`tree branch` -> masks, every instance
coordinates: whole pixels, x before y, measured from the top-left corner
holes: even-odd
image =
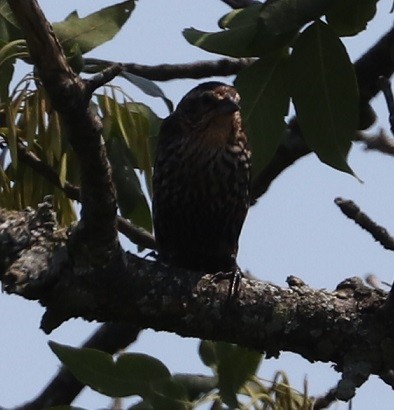
[[[363,212],[360,209],[353,201],[349,200],[345,200],[341,198],[336,198],[335,203],[346,216],[354,221],[358,225],[363,229],[370,233],[376,241],[378,241],[385,249],[393,251],[394,249],[394,239],[384,227],[380,226],[373,221]]]
[[[72,266],[66,238],[57,228],[53,213],[48,204],[42,204],[37,211],[28,210],[21,212],[3,210],[0,214],[0,275],[5,291],[39,301],[46,309],[41,326],[47,333],[72,316],[102,322],[129,322],[138,327],[169,331],[184,336],[226,341],[264,352],[270,357],[279,355],[281,351],[292,351],[311,361],[333,362],[336,369],[342,373],[342,379],[337,388],[337,398],[348,400],[370,374],[385,375],[394,365],[393,317],[382,309],[387,296],[386,292],[364,286],[360,279],[354,278],[342,282],[334,292],[311,289],[300,280],[292,277],[288,279],[289,289],[253,280],[242,279],[238,298],[228,307],[227,303],[228,284],[225,280],[218,284],[212,283],[210,275],[176,269],[139,258],[130,254],[125,255],[126,271],[119,270],[116,265],[82,273]]]
[[[181,64],[163,64],[151,66],[132,63],[123,63],[122,66],[125,71],[145,78],[154,81],[167,81],[175,79],[191,78],[196,79],[207,78],[213,76],[228,76],[237,74],[241,69],[250,65],[256,59],[246,58],[237,59],[227,58],[211,61],[202,61],[193,63]],[[97,71],[97,67],[103,69],[111,66],[116,63],[112,61],[93,58],[85,58],[83,71],[87,73],[93,73]]]
[[[88,258],[90,264],[103,264],[117,256],[120,251],[116,228],[116,198],[109,165],[103,140],[101,136],[102,125],[99,119],[88,106],[93,88],[89,82],[85,82],[75,74],[69,66],[59,43],[53,32],[52,28],[45,18],[36,0],[9,0],[8,3],[25,34],[31,57],[54,108],[58,111],[69,140],[79,159],[81,180],[81,191],[80,195],[82,207],[80,224],[74,236],[76,248],[83,249],[90,255],[84,259]],[[121,71],[119,66],[117,71],[112,69],[110,77]],[[103,77],[108,77],[109,69]]]
[[[357,140],[363,142],[365,145],[364,149],[367,151],[370,150],[375,150],[388,155],[394,156],[394,138],[388,136],[384,130],[380,130],[376,135],[372,136],[368,136],[361,132],[356,135]]]
[[[389,113],[389,119],[391,131],[394,135],[394,99],[390,81],[386,78],[382,76],[379,79],[378,83],[380,88],[384,95]]]

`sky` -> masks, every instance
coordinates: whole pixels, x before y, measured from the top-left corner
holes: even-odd
[[[360,145],[354,145],[350,155],[350,164],[363,183],[348,175],[338,172],[319,162],[313,154],[301,159],[276,179],[268,191],[249,212],[240,241],[239,265],[258,278],[284,287],[287,275],[296,275],[312,287],[332,290],[345,278],[373,273],[386,282],[392,283],[394,255],[384,249],[350,220],[346,219],[332,201],[339,196],[353,200],[373,219],[394,234],[394,220],[388,206],[394,198],[393,169],[393,158],[376,153],[364,151]],[[47,345],[48,340],[75,346],[80,345],[99,325],[78,320],[70,320],[47,337],[38,327],[44,310],[36,303],[2,293],[0,297],[0,324],[1,332],[0,359],[0,406],[13,407],[35,397],[57,371],[60,364]],[[175,0],[159,1],[139,0],[131,18],[114,40],[92,51],[88,56],[117,61],[148,64],[193,62],[217,57],[190,45],[182,37],[182,28],[193,27],[208,31],[216,31],[218,19],[230,9],[218,0]],[[137,342],[130,347],[130,351],[150,354],[162,360],[171,372],[211,373],[197,358],[197,339],[185,339],[173,334],[148,330],[141,333]],[[330,364],[310,363],[295,354],[283,353],[280,358],[263,361],[259,375],[269,381],[279,368],[287,372],[292,386],[301,390],[306,376],[310,394],[321,395],[336,385],[340,377]],[[356,59],[382,35],[392,27],[393,15],[389,13],[392,1],[380,0],[377,16],[365,32],[345,42],[352,60]],[[369,381],[359,389],[353,403],[353,409],[368,409],[379,404],[379,410],[391,410],[394,396],[393,390],[376,377],[371,377]],[[82,1],[40,0],[40,4],[49,21],[60,21],[76,8],[81,16],[111,4],[110,0],[86,0]],[[175,103],[198,82],[194,80],[174,80],[160,85],[170,99]],[[89,409],[106,408],[110,400],[86,388],[73,404]],[[149,105],[161,116],[167,115],[164,104],[160,101],[146,96],[125,82],[121,82],[136,101],[142,101]],[[389,130],[387,109],[381,97],[372,102],[379,116],[377,126]],[[338,410],[349,408],[344,403],[339,403],[331,407]]]

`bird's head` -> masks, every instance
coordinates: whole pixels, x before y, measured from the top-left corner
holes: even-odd
[[[220,82],[216,82],[212,81],[201,84],[193,89],[184,96],[178,105],[176,111],[191,125],[204,127],[214,120],[225,121],[231,122],[232,115],[240,109],[239,105],[240,97],[235,88]]]

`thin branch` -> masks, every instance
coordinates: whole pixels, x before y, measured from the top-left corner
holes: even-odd
[[[390,80],[385,77],[381,76],[378,82],[379,86],[383,93],[385,98],[389,113],[389,120],[392,133],[394,134],[394,99]]]
[[[336,388],[332,388],[323,396],[321,396],[315,399],[313,406],[313,410],[322,410],[327,408],[333,403],[338,400],[337,399],[337,390]]]
[[[370,233],[376,241],[378,241],[385,249],[390,250],[394,250],[394,239],[385,228],[377,224],[373,221],[363,212],[360,209],[353,201],[340,198],[336,198],[335,203],[347,217],[351,219],[363,229]]]
[[[155,81],[167,81],[175,79],[191,78],[196,79],[206,78],[214,76],[228,76],[237,74],[241,70],[251,64],[256,59],[246,58],[236,59],[224,58],[223,59],[211,61],[202,61],[193,63],[181,64],[163,64],[151,66],[132,63],[126,63],[122,64],[124,71]],[[98,67],[101,69],[117,64],[112,61],[93,58],[85,58],[83,71],[89,73],[96,72]]]
[[[116,219],[117,224],[117,228],[119,232],[126,236],[130,241],[142,248],[147,249],[155,250],[156,246],[155,237],[149,232],[143,228],[134,224],[128,220],[118,215]]]
[[[85,82],[87,88],[87,92],[90,96],[99,88],[103,86],[112,80],[122,72],[123,68],[121,64],[114,64],[104,69],[99,73],[87,80]]]
[[[365,145],[364,150],[375,150],[388,155],[394,156],[394,138],[387,135],[387,134],[382,128],[376,135],[372,136],[368,136],[361,132],[357,133],[356,138],[358,141],[362,141]]]
[[[45,163],[39,158],[23,144],[21,140],[18,140],[17,149],[19,159],[33,170],[46,179],[52,184],[63,191],[69,199],[80,201],[80,191],[79,187],[72,184],[67,181],[62,183],[57,172],[51,167]]]

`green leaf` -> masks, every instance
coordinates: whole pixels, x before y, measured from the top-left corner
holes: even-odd
[[[148,401],[152,403],[153,409],[168,410],[191,410],[192,408],[191,404],[188,400],[186,391],[182,385],[183,384],[178,383],[175,379],[171,378],[170,380],[165,380],[156,382],[152,387],[153,392]]]
[[[8,4],[8,1],[6,0],[0,0],[0,16],[9,22],[9,23],[14,25],[15,27],[19,27],[19,25],[16,18],[15,18],[14,14]]]
[[[253,175],[257,175],[269,162],[277,150],[285,128],[285,124],[284,117],[288,114],[289,100],[289,96],[285,86],[285,56],[280,53],[277,53],[260,59],[240,72],[235,80],[235,84],[241,96],[241,110],[243,122],[247,129],[248,139],[252,149],[252,169]]]
[[[129,0],[102,9],[83,18],[79,17],[76,11],[72,13],[62,22],[53,24],[53,28],[56,35],[59,39],[65,49],[70,50],[77,42],[82,54],[83,54],[112,39],[119,31],[130,16],[135,6],[134,0]]]
[[[188,28],[183,31],[183,35],[188,42],[207,51],[214,53],[228,55],[234,57],[252,57],[260,54],[263,47],[262,42],[257,37],[259,33],[261,22],[259,18],[259,14],[263,6],[261,5],[255,5],[244,9],[235,11],[226,15],[219,20],[219,26],[228,29],[219,32],[213,33],[204,32],[193,28]]]
[[[216,371],[217,365],[217,360],[215,348],[215,343],[211,341],[202,340],[200,343],[199,348],[199,355],[204,365],[213,369]]]
[[[27,57],[28,55],[27,49],[26,42],[25,40],[15,40],[8,43],[4,44],[3,44],[0,50],[0,66],[6,62],[10,60],[11,60],[13,63],[16,57]]]
[[[162,99],[166,105],[170,113],[173,111],[173,104],[171,100],[167,98],[161,88],[157,84],[152,81],[136,75],[127,72],[123,72],[119,75],[127,80],[137,87],[146,94],[150,96]]]
[[[217,371],[219,379],[218,383],[220,395],[225,403],[232,408],[238,407],[236,395],[246,382],[252,378],[255,374],[261,361],[262,355],[258,352],[239,347],[239,346],[221,342],[217,342],[215,345],[216,354],[218,359],[218,366]]]
[[[254,23],[258,23],[259,19],[259,15],[264,6],[263,4],[257,4],[241,9],[237,9],[227,14],[220,19],[218,23],[219,27],[223,29],[231,29],[250,25]]]
[[[14,72],[14,65],[12,62],[8,61],[7,63],[3,64],[0,68],[0,102],[5,102],[7,99],[9,95],[9,86],[11,82]]]
[[[218,380],[217,376],[209,376],[190,374],[176,374],[172,378],[182,385],[187,393],[188,399],[192,401],[197,399],[202,395],[208,393],[216,388],[217,388]]]
[[[130,220],[137,225],[141,226],[150,231],[152,230],[152,224],[150,210],[145,196],[141,188],[140,182],[134,169],[134,158],[130,150],[126,145],[124,139],[117,137],[111,137],[107,143],[107,147],[108,157],[112,165],[113,177],[117,192],[118,205],[122,216]]]
[[[220,26],[227,29],[216,33],[208,33],[191,28],[184,30],[183,35],[190,43],[210,52],[237,57],[246,57],[263,56],[270,52],[278,50],[291,43],[302,26],[326,13],[332,5],[332,0],[277,0],[275,1],[268,1],[263,4],[259,4],[240,10],[236,10],[223,17],[219,22]]]
[[[98,97],[99,106],[103,116],[104,131],[105,139],[109,140],[114,137],[117,138],[121,136],[124,140],[126,144],[126,150],[130,151],[130,162],[134,168],[139,168],[143,173],[148,191],[151,196],[151,184],[153,160],[152,147],[155,141],[153,137],[156,133],[160,125],[161,121],[149,108],[142,104],[136,103],[131,103],[124,101],[122,105],[115,100],[115,95],[111,98],[105,95]]]
[[[248,380],[255,375],[262,358],[260,353],[233,345],[228,343],[221,342],[201,341],[199,349],[199,354],[205,364],[213,369],[218,376],[218,385],[221,396],[224,402],[231,408],[238,408],[238,403],[236,395]]]
[[[233,29],[215,33],[204,32],[193,28],[188,28],[183,31],[183,35],[188,42],[204,50],[214,53],[226,55],[233,57],[251,57],[259,55],[259,48],[254,41],[255,37],[257,36],[258,30],[256,23],[251,23],[250,25]]]
[[[59,170],[59,179],[62,187],[64,187],[66,181],[67,169],[67,154],[68,153],[64,152],[61,158]]]
[[[318,18],[327,12],[333,4],[333,0],[277,0],[275,1],[270,1],[265,3],[265,6],[260,14],[260,18],[264,21],[268,31],[276,34],[283,33],[294,30],[298,30],[308,23]]]
[[[75,72],[79,74],[82,70],[84,66],[84,62],[80,48],[78,43],[75,43],[68,52],[67,55],[67,61],[70,66],[73,70]]]
[[[326,15],[327,21],[339,36],[351,36],[355,35],[361,31],[366,29],[368,22],[375,16],[377,9],[376,5],[377,0],[341,0],[335,2],[333,6]]]
[[[7,108],[6,114],[7,122],[7,144],[10,151],[12,166],[16,171],[18,164],[17,141],[17,129],[15,125],[16,110],[15,110],[10,103]]]
[[[115,362],[111,355],[97,350],[84,348],[80,349],[70,347],[53,342],[49,342],[49,346],[59,359],[73,374],[79,381],[89,386],[93,389],[108,396],[115,397],[124,397],[132,395],[138,395],[144,398],[148,396],[152,393],[152,383],[162,382],[170,379],[170,373],[163,363],[156,359],[147,355],[141,354],[122,354]]]
[[[132,152],[134,160],[134,167],[138,168],[148,174],[151,173],[152,164],[150,142],[150,137],[160,121],[151,110],[146,109],[142,104],[126,102],[119,103],[114,93],[112,98],[105,95],[98,98],[100,109],[103,114],[103,121],[105,125],[105,134],[107,139],[117,136],[121,136],[124,140],[129,150]]]
[[[353,172],[347,163],[347,155],[358,124],[358,93],[356,79],[353,67],[343,45],[334,32],[324,23],[317,21],[302,33],[295,44],[290,60],[288,79],[288,85],[295,107],[297,115],[305,140],[311,149],[317,154],[321,161],[339,170],[353,174]]]
[[[12,12],[8,4],[7,0],[0,0],[0,39],[8,43],[13,40],[20,39],[24,37],[22,31],[21,31],[13,13]]]

